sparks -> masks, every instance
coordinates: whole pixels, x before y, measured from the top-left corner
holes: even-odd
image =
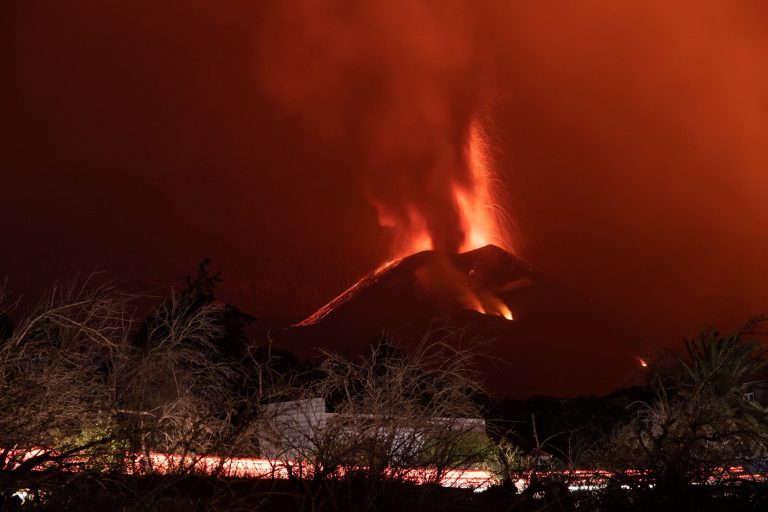
[[[467,138],[463,149],[466,172],[463,179],[452,178],[450,184],[452,199],[458,212],[461,230],[464,234],[459,251],[464,252],[492,244],[498,246],[515,255],[516,249],[509,236],[510,222],[498,197],[504,185],[495,177],[487,138],[479,121],[474,119],[467,130]],[[393,251],[394,258],[402,258],[421,251],[437,249],[422,214],[415,208],[408,209],[404,217],[394,215],[382,202],[372,201],[377,210],[380,225],[397,229],[397,237]]]
[[[479,248],[489,244],[494,244],[514,254],[514,248],[506,232],[504,211],[496,200],[494,190],[501,188],[501,183],[495,178],[487,138],[479,121],[474,120],[470,126],[465,152],[465,157],[469,172],[469,181],[465,186],[454,182],[453,187],[454,197],[460,212],[465,238],[461,248],[462,252]]]

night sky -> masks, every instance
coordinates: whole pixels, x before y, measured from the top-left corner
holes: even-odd
[[[651,333],[641,343],[650,348],[670,347],[705,324],[731,325],[768,309],[768,6],[765,2],[467,2],[145,1],[79,0],[75,2],[9,1],[0,3],[0,270],[15,291],[30,293],[78,271],[102,270],[142,286],[179,279],[206,256],[223,275],[224,297],[262,319],[299,320],[390,257],[398,230],[379,226],[377,204],[396,216],[415,207],[429,220],[443,248],[456,246],[455,213],[444,197],[447,181],[464,179],[456,154],[472,119],[482,121],[505,192],[518,257]]]

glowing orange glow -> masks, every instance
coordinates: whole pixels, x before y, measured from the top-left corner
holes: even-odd
[[[645,368],[648,367],[648,363],[643,358],[639,357],[637,357],[639,363],[641,367]]]
[[[462,181],[451,180],[451,189],[455,205],[458,211],[461,228],[464,235],[459,250],[463,253],[492,243],[514,254],[516,249],[510,238],[508,218],[497,197],[503,188],[501,182],[495,178],[487,138],[479,121],[473,120],[469,128],[463,155],[467,173]],[[415,209],[410,209],[404,219],[399,219],[391,214],[383,203],[374,201],[380,225],[397,229],[397,236],[393,253],[396,258],[402,258],[420,251],[435,249],[435,245],[422,215]]]
[[[481,305],[481,309],[472,308],[479,312],[490,315],[502,317],[508,320],[514,320],[514,316],[512,312],[506,304],[490,290],[484,289],[483,290],[471,291]]]
[[[493,244],[511,253],[516,252],[508,232],[509,222],[497,197],[503,188],[501,183],[494,175],[488,140],[480,122],[475,118],[468,127],[462,157],[464,172],[457,176],[449,175],[450,195],[457,212],[462,235],[460,245],[449,249],[465,252]],[[368,283],[405,258],[421,251],[438,249],[422,210],[412,205],[403,211],[396,211],[386,202],[369,198],[376,209],[380,225],[395,229],[394,256],[378,267],[373,274],[364,278],[306,319],[297,325],[303,326],[317,323]],[[452,296],[462,308],[487,315],[498,316],[510,321],[515,320],[512,311],[497,295],[500,290],[476,289],[467,282],[467,276],[447,260],[441,260],[429,266],[420,267],[414,272],[420,287],[437,296]]]
[[[502,307],[501,314],[505,319],[510,320],[514,320],[513,314],[512,313],[510,309],[504,304],[502,304]]]
[[[397,252],[400,256],[400,258],[423,251],[432,250],[433,246],[431,239],[425,231],[421,231],[411,236],[407,237],[407,241],[400,244]]]
[[[461,248],[462,252],[482,247],[489,244],[494,244],[510,252],[515,252],[504,228],[506,224],[504,210],[498,203],[494,195],[494,190],[498,190],[501,186],[500,182],[494,178],[492,163],[486,137],[479,122],[475,119],[470,127],[467,145],[465,150],[470,179],[467,185],[453,184],[454,196],[460,212],[465,237]]]
[[[333,311],[342,304],[349,300],[361,289],[374,280],[388,269],[398,264],[402,260],[398,259],[394,259],[386,262],[381,265],[371,274],[358,281],[338,296],[305,319],[294,325],[303,326],[312,325],[317,323]]]
[[[468,309],[471,309],[479,313],[484,314],[488,314],[488,313],[476,296],[472,295],[473,303],[471,307]]]
[[[380,273],[391,267],[395,266],[397,264],[402,260],[400,259],[391,259],[380,265],[375,271],[375,273]]]

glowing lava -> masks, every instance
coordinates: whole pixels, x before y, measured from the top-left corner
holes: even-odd
[[[465,170],[461,180],[449,177],[452,200],[457,211],[463,237],[458,251],[465,252],[491,244],[498,246],[515,255],[515,248],[509,236],[509,221],[498,197],[503,186],[494,174],[487,138],[479,121],[473,120],[469,126],[462,159]],[[397,238],[394,249],[393,260],[426,250],[443,249],[436,246],[423,216],[416,207],[408,209],[407,214],[400,216],[392,215],[382,202],[372,201],[377,208],[380,225],[396,229]]]
[[[481,306],[478,308],[469,308],[484,314],[502,317],[508,320],[514,320],[513,314],[507,305],[492,291],[486,288],[482,288],[477,290],[473,290],[467,287],[467,292],[473,296]]]
[[[499,199],[504,185],[495,177],[487,137],[480,122],[475,118],[467,128],[465,144],[459,153],[459,159],[464,171],[458,176],[446,172],[446,178],[449,182],[450,198],[457,214],[462,241],[455,247],[438,247],[422,210],[412,204],[403,211],[393,211],[383,202],[371,199],[378,212],[379,224],[395,229],[396,238],[392,258],[377,269],[375,273],[352,287],[299,325],[308,325],[318,321],[356,292],[360,285],[384,273],[404,258],[419,252],[430,250],[466,252],[493,244],[515,255],[515,248],[509,237],[510,224]],[[470,278],[447,260],[428,268],[420,268],[415,272],[420,286],[436,295],[454,297],[463,308],[514,321],[513,313],[497,294],[507,290],[503,289],[490,289],[482,284],[478,286],[470,284]]]
[[[514,249],[508,234],[508,224],[504,210],[499,204],[494,191],[502,190],[503,186],[499,180],[495,178],[487,138],[479,121],[473,120],[469,128],[464,154],[468,175],[466,183],[452,182],[453,196],[459,212],[464,239],[460,249],[463,252],[494,244],[514,254]],[[482,307],[473,309],[485,314],[499,316],[511,321],[515,318],[508,306],[492,292],[487,290],[479,292],[471,291]]]
[[[509,222],[497,198],[499,190],[504,190],[501,182],[495,178],[487,138],[479,121],[473,120],[467,130],[467,138],[463,153],[463,163],[466,171],[462,179],[451,178],[450,187],[453,201],[457,211],[463,236],[459,251],[465,252],[493,244],[515,255],[515,251],[508,234]],[[464,307],[484,314],[502,317],[510,321],[515,318],[508,306],[492,291],[487,289],[475,290],[468,285],[467,276],[462,276],[457,269],[441,268],[437,275],[422,275],[422,279],[442,288],[453,290],[456,296],[461,296]],[[382,225],[398,228],[398,241],[395,248],[395,259],[382,265],[379,270],[389,267],[392,262],[420,251],[443,248],[436,247],[425,220],[416,208],[408,209],[407,223],[398,222],[396,218],[387,215],[384,207],[378,204],[379,220]],[[434,274],[437,268],[429,273]]]
[[[469,182],[465,185],[454,183],[452,188],[455,200],[460,212],[464,237],[460,251],[464,252],[492,244],[496,245],[515,255],[514,249],[507,234],[505,213],[494,195],[494,191],[503,187],[500,181],[494,178],[493,169],[486,137],[479,122],[473,121],[470,127],[465,153],[465,158],[469,172]]]

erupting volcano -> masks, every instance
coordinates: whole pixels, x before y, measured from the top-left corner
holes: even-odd
[[[412,205],[405,208],[407,215],[398,215],[384,203],[375,201],[381,225],[396,229],[395,257],[305,320],[298,325],[310,325],[322,318],[362,287],[376,281],[385,272],[406,257],[419,252],[432,250],[448,254],[471,251],[491,244],[515,254],[509,231],[509,221],[498,198],[501,182],[495,179],[487,139],[480,123],[475,119],[469,125],[464,146],[451,165],[460,167],[461,172],[446,173],[449,184],[447,213],[443,216],[435,216],[433,212],[441,210],[433,207],[421,208]],[[512,321],[514,316],[508,305],[496,295],[497,291],[484,286],[474,286],[449,258],[439,258],[430,264],[419,268],[416,275],[423,289],[451,298],[448,302],[484,314],[496,315]]]
[[[478,350],[489,356],[485,370],[489,387],[495,391],[513,395],[524,389],[524,393],[561,393],[565,382],[572,394],[596,392],[594,375],[600,375],[600,392],[611,389],[626,376],[633,364],[632,358],[621,351],[620,333],[624,326],[595,307],[585,298],[551,281],[515,256],[514,246],[508,234],[509,222],[496,199],[497,193],[486,141],[479,124],[475,122],[470,127],[460,161],[465,164],[466,172],[450,182],[451,199],[455,214],[447,217],[456,220],[455,226],[437,226],[429,208],[410,208],[406,216],[396,214],[377,202],[380,222],[397,230],[396,257],[364,277],[311,315],[289,328],[274,334],[277,341],[306,354],[316,347],[327,346],[330,339],[341,350],[349,353],[362,352],[371,340],[384,334],[407,344],[429,336],[441,336],[445,329],[461,332],[463,341],[479,345]],[[583,359],[583,352],[594,353],[588,364],[572,365],[570,361]],[[458,238],[443,235],[453,230],[458,233]],[[584,382],[587,375],[592,377],[589,385]],[[447,244],[446,240],[458,240],[454,245]],[[553,350],[559,351],[557,357],[550,357]]]

